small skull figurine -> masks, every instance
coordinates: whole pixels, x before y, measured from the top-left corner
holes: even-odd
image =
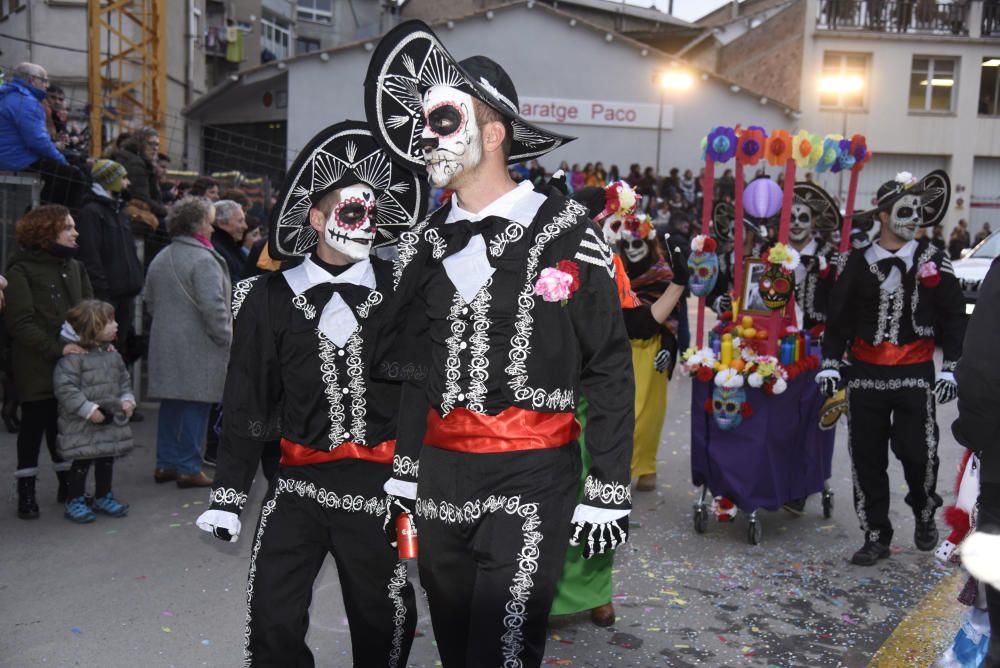
[[[690,275],[689,286],[692,293],[697,297],[703,297],[711,293],[717,282],[719,271],[719,259],[715,252],[707,251],[703,252],[693,252],[689,255],[687,263]]]
[[[761,297],[765,305],[772,310],[778,310],[784,308],[790,300],[795,288],[795,280],[794,273],[785,271],[780,266],[769,265],[759,280],[759,288]]]
[[[746,396],[745,389],[741,387],[735,388],[717,387],[713,389],[712,406],[712,413],[718,427],[726,431],[739,427],[743,420],[743,407],[746,402]]]

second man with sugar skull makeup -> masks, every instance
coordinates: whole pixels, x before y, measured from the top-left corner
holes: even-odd
[[[629,471],[633,428],[633,385],[630,350],[615,285],[613,255],[582,204],[557,195],[546,196],[509,180],[507,164],[540,156],[569,140],[532,125],[520,117],[513,82],[497,63],[480,55],[456,63],[425,24],[410,21],[389,32],[376,49],[366,79],[366,106],[370,124],[388,153],[456,193],[434,214],[401,237],[395,273],[403,339],[411,346],[401,363],[384,362],[387,372],[427,367],[427,374],[403,390],[413,394],[401,403],[398,460],[385,490],[392,495],[393,513],[414,512],[420,536],[420,577],[427,594],[437,645],[445,668],[541,665],[548,615],[568,543],[583,543],[585,557],[609,551],[626,541],[631,503]],[[581,467],[575,411],[581,394],[590,402],[586,438],[592,460],[581,503],[576,498]]]
[[[881,226],[879,238],[866,248],[851,250],[830,293],[823,347],[823,369],[815,379],[829,397],[846,384],[849,416],[849,447],[854,477],[854,502],[864,536],[864,544],[852,557],[853,564],[869,566],[889,556],[893,530],[889,517],[890,486],[887,472],[889,448],[901,462],[908,487],[906,501],[915,516],[914,543],[919,550],[932,551],[939,542],[934,516],[942,501],[936,492],[938,466],[935,403],[954,400],[957,390],[953,373],[961,354],[965,304],[949,258],[926,238],[915,240],[916,228],[935,226],[943,220],[950,199],[950,182],[945,172],[933,171],[918,182],[907,172],[878,188],[876,209],[861,216],[876,218]],[[943,365],[935,377],[933,358],[936,340],[943,349]]]
[[[239,282],[233,289],[234,336],[223,402],[223,431],[210,509],[198,517],[197,526],[223,540],[236,541],[242,531],[241,513],[256,472],[263,443],[281,438],[281,465],[266,498],[253,540],[248,583],[244,660],[246,666],[314,666],[314,659],[305,641],[313,583],[328,553],[334,557],[340,578],[356,667],[405,666],[416,624],[415,598],[405,566],[382,536],[386,505],[382,487],[394,458],[399,385],[374,379],[369,369],[384,307],[393,290],[392,264],[372,255],[374,247],[388,245],[423,214],[426,191],[421,178],[393,163],[377,145],[365,124],[347,121],[322,130],[302,151],[289,171],[286,186],[272,215],[269,253],[277,259],[302,262],[292,268]]]

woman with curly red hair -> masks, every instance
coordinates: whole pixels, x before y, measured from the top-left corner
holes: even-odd
[[[11,258],[8,268],[7,308],[4,314],[6,326],[12,340],[12,366],[14,381],[21,400],[22,419],[17,445],[18,518],[35,519],[40,515],[35,495],[35,486],[41,442],[44,435],[59,481],[57,501],[66,502],[69,463],[62,460],[56,449],[57,421],[57,404],[53,391],[53,373],[57,362],[63,355],[85,353],[77,344],[63,344],[60,340],[60,328],[70,308],[82,300],[94,298],[92,288],[83,264],[73,258],[77,251],[75,223],[68,209],[60,205],[43,205],[25,214],[16,224],[15,237],[20,247]]]

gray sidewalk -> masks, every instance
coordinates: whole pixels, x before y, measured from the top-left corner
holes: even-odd
[[[755,548],[747,544],[744,516],[733,525],[710,523],[706,536],[693,533],[688,441],[690,381],[678,377],[671,383],[668,416],[659,455],[659,490],[636,494],[632,539],[617,557],[615,577],[616,626],[596,629],[585,614],[552,620],[545,664],[575,666],[864,666],[908,610],[949,570],[938,566],[931,556],[912,549],[912,517],[903,502],[903,477],[896,462],[891,468],[896,544],[892,558],[871,569],[853,567],[846,561],[862,540],[851,505],[850,476],[842,427],[838,432],[832,485],[837,495],[833,519],[825,520],[815,496],[800,519],[783,512],[762,513],[763,543]],[[115,493],[133,507],[125,519],[98,518],[92,525],[76,526],[65,520],[55,500],[55,477],[43,452],[39,488],[41,520],[18,521],[13,501],[0,505],[0,667],[70,666],[144,668],[241,665],[250,536],[265,488],[259,475],[245,513],[245,531],[238,544],[225,544],[196,529],[193,522],[206,505],[208,492],[153,484],[156,414],[153,404],[143,410],[148,420],[136,426],[137,450],[115,467]],[[334,565],[329,559],[315,589],[309,642],[320,666],[350,666],[350,641]],[[956,415],[954,402],[938,412],[942,435],[939,491],[949,504],[955,471],[961,453],[947,428]],[[409,666],[440,666],[423,602]],[[15,469],[14,436],[0,433],[0,472]],[[928,665],[934,657],[925,656],[914,665]]]

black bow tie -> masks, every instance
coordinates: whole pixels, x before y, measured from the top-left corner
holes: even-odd
[[[461,220],[445,224],[438,228],[438,232],[445,242],[445,251],[441,259],[448,257],[460,251],[466,247],[473,236],[482,235],[487,245],[496,233],[505,224],[511,221],[500,216],[488,216],[478,221]]]
[[[901,258],[895,257],[889,257],[877,261],[876,265],[880,273],[887,278],[891,273],[892,268],[895,267],[899,270],[901,280],[907,273],[906,263]]]
[[[312,288],[307,291],[307,299],[321,309],[332,297],[335,293],[340,295],[343,300],[352,310],[356,310],[358,306],[365,302],[372,291],[367,287],[350,283],[322,283]]]

